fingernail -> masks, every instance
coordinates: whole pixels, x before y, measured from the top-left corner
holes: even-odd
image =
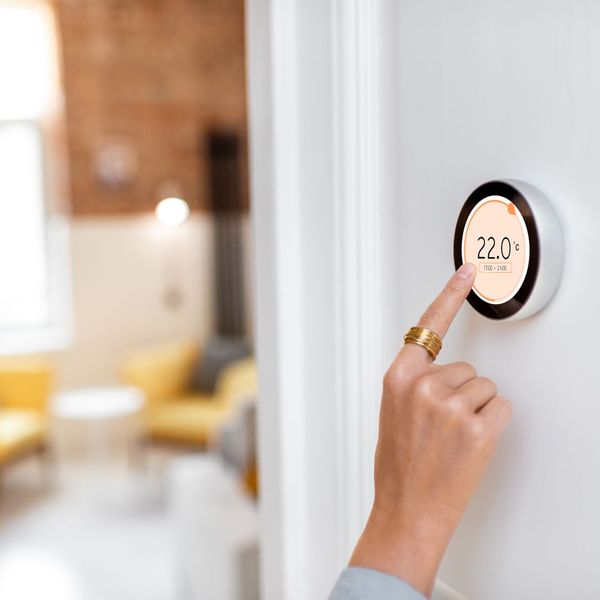
[[[471,279],[474,275],[476,271],[475,266],[470,263],[465,263],[457,270],[456,275],[460,278],[466,280]]]

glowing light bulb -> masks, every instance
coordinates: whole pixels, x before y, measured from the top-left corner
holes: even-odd
[[[155,212],[157,220],[162,224],[169,227],[176,227],[185,222],[189,215],[190,210],[186,201],[179,198],[171,197],[160,201],[156,207]]]

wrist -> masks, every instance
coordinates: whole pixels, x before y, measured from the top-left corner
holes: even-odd
[[[402,515],[398,510],[391,512],[375,505],[372,510],[366,526],[350,560],[350,565],[369,568],[395,576],[403,580],[427,597],[431,594],[440,562],[453,532],[453,528],[434,518],[416,518]]]

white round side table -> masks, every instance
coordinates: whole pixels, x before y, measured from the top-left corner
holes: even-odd
[[[145,404],[144,395],[141,389],[131,386],[99,386],[62,392],[55,395],[51,404],[53,415],[59,418],[84,421],[95,421],[126,417],[140,412]]]
[[[100,386],[72,390],[58,393],[51,399],[50,410],[53,427],[53,436],[58,457],[63,465],[72,467],[84,460],[85,474],[90,475],[95,483],[103,483],[98,475],[104,473],[114,474],[122,469],[123,463],[130,465],[140,450],[143,431],[141,418],[145,402],[144,394],[141,389],[129,386]]]

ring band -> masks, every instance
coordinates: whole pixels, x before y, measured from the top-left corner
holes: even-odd
[[[410,343],[419,345],[426,349],[432,358],[433,361],[435,361],[442,347],[442,342],[440,337],[436,333],[424,328],[418,327],[411,327],[404,336],[404,344]]]

